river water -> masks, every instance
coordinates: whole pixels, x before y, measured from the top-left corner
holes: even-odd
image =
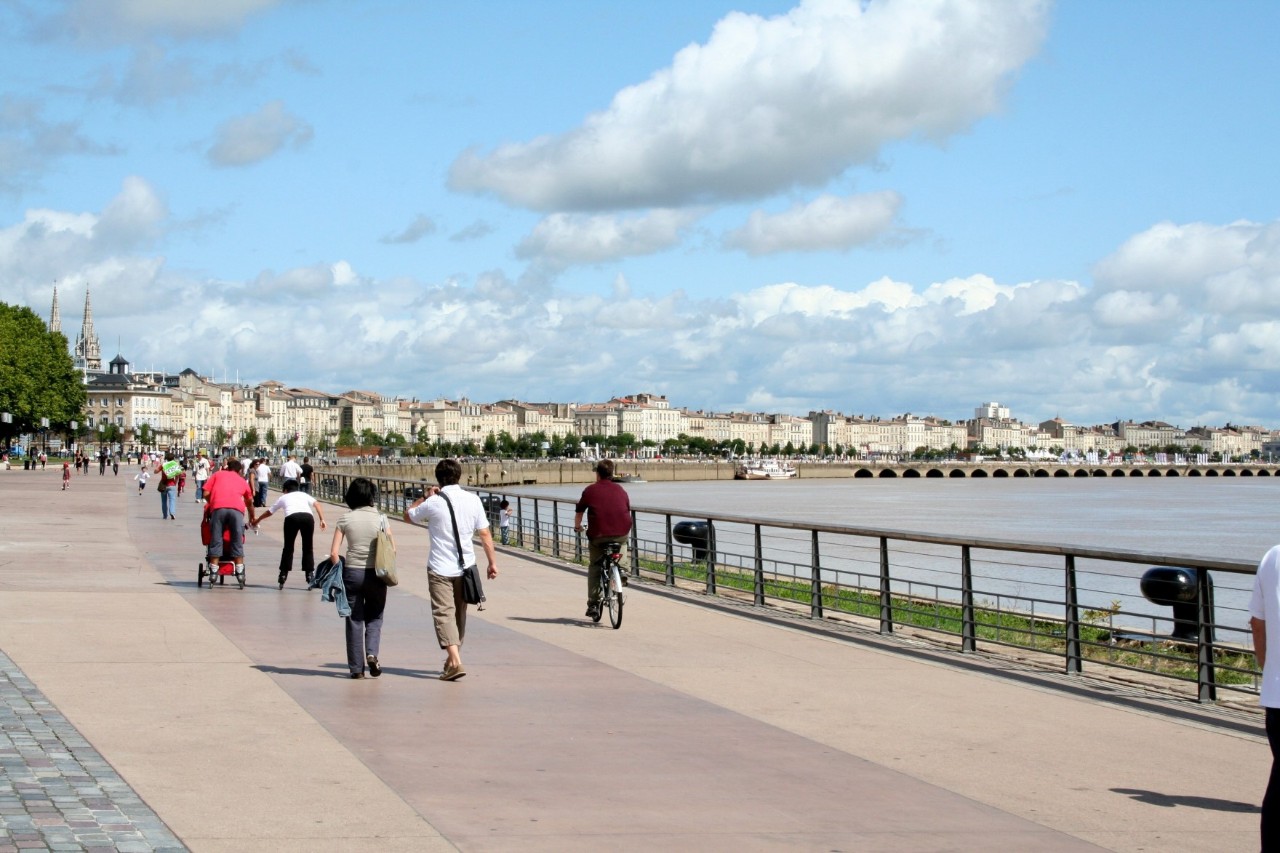
[[[933,533],[1256,563],[1268,549],[1280,541],[1280,478],[1093,478],[881,479],[632,483],[625,486],[635,507],[665,509],[690,518],[709,513],[826,524],[844,524],[885,530]],[[1251,577],[1217,572],[1213,574],[1220,621],[1243,624]],[[1169,609],[1149,607],[1137,593],[1136,569],[1129,567],[1124,578],[1100,584],[1081,600],[1083,607],[1104,606],[1116,595],[1124,595],[1126,610],[1167,614]],[[573,499],[581,492],[581,486],[540,486],[515,490],[520,494]]]

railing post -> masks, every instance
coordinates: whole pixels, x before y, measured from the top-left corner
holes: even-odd
[[[1078,674],[1082,672],[1082,660],[1077,582],[1076,575],[1075,556],[1069,553],[1065,558],[1065,640],[1066,644],[1065,653],[1066,673],[1071,674]]]
[[[518,495],[516,501],[517,506],[516,519],[516,542],[518,547],[524,548],[524,520],[523,499]]]
[[[540,502],[538,498],[533,498],[534,517],[533,522],[533,538],[534,536],[533,549],[536,552],[541,553],[541,539],[540,514]]]
[[[962,652],[971,652],[976,651],[976,625],[973,590],[971,555],[971,548],[967,545],[962,545]]]
[[[560,545],[560,535],[558,517],[559,502],[555,500],[552,504],[552,522],[551,526],[552,538],[552,551],[554,557],[559,558],[561,550]]]
[[[754,527],[754,594],[753,598],[755,606],[765,606],[764,576],[764,566],[761,525],[757,524]]]
[[[633,510],[631,514],[630,555],[630,573],[632,577],[639,577],[640,571],[639,544],[637,518],[637,513]],[[563,465],[561,469],[563,472]]]
[[[880,617],[879,634],[892,634],[894,629],[890,576],[890,569],[888,543],[888,538],[882,536],[879,540],[880,564]]]
[[[665,552],[666,560],[664,581],[666,585],[673,586],[675,582],[674,569],[674,547],[672,531],[672,517],[669,513],[664,516],[665,520]]]
[[[811,618],[823,619],[823,610],[819,542],[819,535],[817,529],[811,531]]]
[[[708,518],[708,551],[706,565],[706,592],[711,595],[717,595],[715,571],[715,563],[716,547],[714,522]]]
[[[1214,653],[1214,614],[1212,584],[1208,569],[1197,568],[1197,622],[1198,632],[1197,651],[1198,663],[1197,670],[1198,692],[1198,701],[1202,703],[1215,702],[1217,697]]]

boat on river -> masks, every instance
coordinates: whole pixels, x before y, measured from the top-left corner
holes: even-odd
[[[797,469],[789,463],[781,463],[773,459],[763,459],[761,460],[751,460],[740,463],[735,470],[734,478],[740,480],[767,480],[790,479],[797,477]]]

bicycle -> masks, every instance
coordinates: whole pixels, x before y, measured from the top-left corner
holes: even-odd
[[[600,622],[604,609],[608,610],[613,629],[619,629],[622,622],[624,600],[621,543],[613,542],[605,545],[607,550],[601,560],[598,603],[592,617],[593,622]]]

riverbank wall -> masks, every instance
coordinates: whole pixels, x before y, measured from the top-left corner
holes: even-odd
[[[923,462],[854,461],[850,462],[795,462],[798,479],[922,478],[926,479],[1086,477],[1268,477],[1280,475],[1280,466],[1266,463],[1249,464],[1161,465],[1130,463],[1097,465],[1014,462],[957,463]],[[578,461],[504,460],[463,461],[464,484],[473,486],[564,485],[591,483],[595,478],[593,463]],[[648,482],[733,480],[736,464],[725,461],[660,461],[615,459],[616,473],[622,477]],[[340,461],[330,470],[363,476],[433,481],[435,459],[425,460]]]

